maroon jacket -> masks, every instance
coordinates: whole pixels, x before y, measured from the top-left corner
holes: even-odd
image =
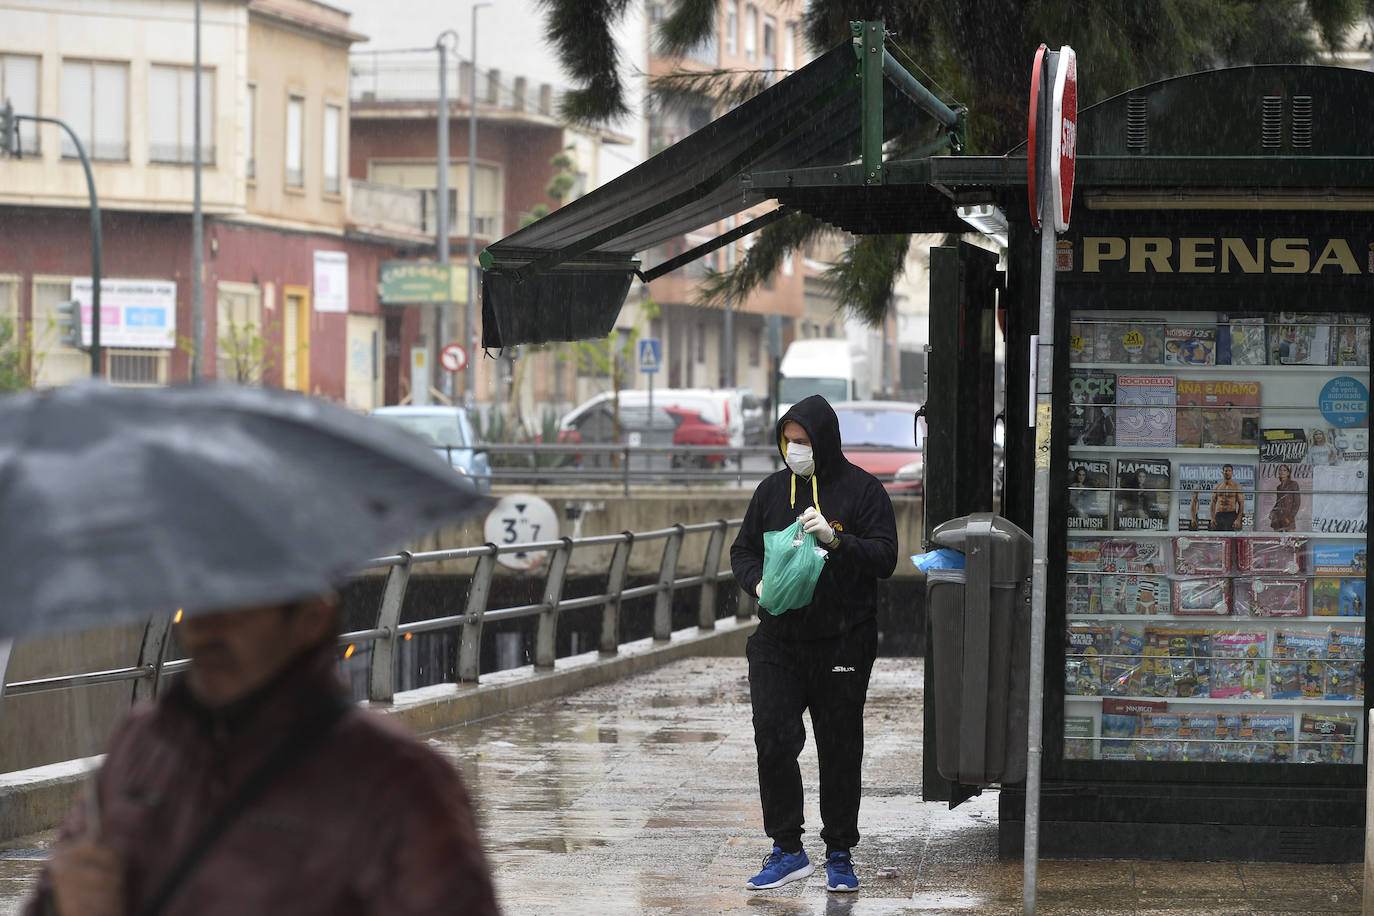
[[[457,771],[430,748],[383,717],[352,706],[317,744],[285,769],[229,825],[161,912],[168,916],[420,914],[495,916],[499,911],[469,798]],[[292,728],[339,701],[333,649],[329,645],[308,654],[239,709],[214,716],[198,705],[180,680],[154,705],[138,706],[117,727],[98,777],[102,838],[126,862],[127,914],[136,915],[210,819]],[[24,910],[26,916],[44,913],[50,890],[45,868],[35,897]],[[85,807],[79,803],[62,826],[62,838],[84,831]]]

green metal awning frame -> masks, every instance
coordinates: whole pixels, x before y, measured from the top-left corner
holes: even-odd
[[[773,196],[752,190],[747,177],[759,170],[774,172],[795,168],[856,169],[862,186],[876,189],[888,181],[891,164],[883,160],[883,144],[927,118],[936,122],[938,136],[927,152],[964,149],[966,130],[965,110],[944,104],[907,72],[886,48],[881,22],[851,22],[852,38],[626,174],[488,247],[481,255],[484,347],[599,337],[610,332],[633,278],[649,281],[788,214],[784,205],[661,264],[641,269],[638,253],[754,207]],[[951,230],[957,223],[951,210],[938,228]]]

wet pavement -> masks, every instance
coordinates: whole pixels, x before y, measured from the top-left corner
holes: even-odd
[[[696,658],[485,721],[437,733],[428,739],[461,768],[480,807],[484,835],[505,913],[517,916],[755,914],[759,916],[931,914],[985,916],[1021,913],[1022,862],[998,860],[995,791],[955,809],[919,801],[922,660],[880,659],[875,669],[866,714],[865,790],[855,862],[862,884],[858,894],[827,894],[822,866],[813,877],[766,892],[743,887],[771,846],[761,832],[745,664],[741,658]],[[1360,913],[1363,866],[1091,860],[1041,862],[1037,912],[1049,916],[1076,914],[1236,914]],[[48,833],[0,845],[0,914],[14,913],[51,837]],[[815,754],[809,744],[802,758],[807,795],[807,850],[814,860],[821,856]]]

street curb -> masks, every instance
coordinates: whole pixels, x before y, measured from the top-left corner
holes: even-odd
[[[712,631],[694,627],[675,632],[668,640],[643,639],[621,645],[617,654],[604,656],[595,651],[557,660],[553,669],[540,670],[527,666],[484,675],[479,685],[436,685],[398,693],[391,704],[361,703],[363,707],[394,718],[421,735],[497,715],[521,707],[647,671],[672,661],[695,656],[743,656],[746,638],[756,629],[757,619],[723,618]],[[76,799],[87,774],[102,762],[103,755],[0,774],[0,843],[57,827]]]

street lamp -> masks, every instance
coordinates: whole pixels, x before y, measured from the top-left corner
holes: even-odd
[[[476,229],[475,198],[477,115],[477,9],[492,6],[488,1],[473,4],[471,12],[471,68],[469,112],[468,200],[468,228],[467,251],[468,293],[465,305],[465,344],[468,355],[464,399],[467,406],[471,409],[475,404],[476,377],[475,372],[477,343],[474,319],[474,302],[476,295],[475,233]]]
[[[446,62],[451,47],[456,47],[458,40],[457,32],[450,29],[440,33],[434,45],[439,54],[439,83],[437,133],[436,245],[436,259],[446,275],[450,260],[448,190],[449,148],[449,110],[447,92]],[[431,373],[439,364],[439,353],[442,346],[444,318],[450,304],[446,302],[435,305],[432,357],[430,361]],[[413,403],[428,403],[428,391],[418,398],[413,395]],[[417,392],[412,379],[412,391]]]

